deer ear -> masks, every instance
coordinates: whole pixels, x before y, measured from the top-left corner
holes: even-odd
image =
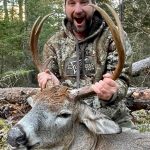
[[[113,121],[105,115],[95,110],[94,110],[90,107],[86,105],[80,104],[82,105],[81,108],[83,110],[80,110],[79,118],[82,123],[85,124],[86,127],[92,132],[96,134],[113,134],[120,133],[121,131],[121,129],[118,124]]]
[[[33,97],[28,97],[27,100],[28,103],[32,108],[35,104],[35,102]]]

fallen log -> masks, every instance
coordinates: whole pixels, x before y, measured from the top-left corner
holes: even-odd
[[[7,101],[7,103],[24,103],[29,96],[34,95],[39,91],[40,91],[40,88],[36,88],[22,87],[14,87],[10,88],[0,88],[0,104],[3,101]],[[127,94],[126,98],[132,97],[136,100],[140,100],[138,99],[145,100],[150,100],[150,89],[147,87],[138,87],[134,88],[129,88]]]
[[[133,63],[132,66],[132,76],[139,76],[142,71],[146,69],[150,69],[150,57],[149,57],[145,59],[143,59],[141,60]]]
[[[32,88],[18,87],[14,87],[12,88],[0,88],[0,117],[6,119],[11,118],[11,120],[17,120],[22,117],[24,116],[24,114],[28,112],[31,108],[28,104],[27,102],[27,98],[30,96],[34,95],[41,89],[37,88]]]
[[[142,109],[150,110],[150,90],[149,88],[145,88],[139,87],[141,88],[129,88],[126,98],[126,102],[125,102],[128,108],[132,111],[134,111]]]
[[[0,104],[1,102],[12,103],[25,103],[27,98],[32,95],[34,95],[40,90],[39,88],[35,88],[21,87],[13,87],[11,88],[0,88]]]
[[[16,116],[20,115],[23,116],[29,109],[30,111],[30,107],[28,104],[26,100],[29,96],[34,95],[41,89],[37,88],[31,88],[19,87],[16,87],[12,88],[0,88],[0,117],[5,118],[7,118],[11,116],[15,116],[17,118]],[[125,101],[126,104],[128,108],[132,111],[143,109],[145,109],[150,110],[150,89],[148,88],[129,88]]]

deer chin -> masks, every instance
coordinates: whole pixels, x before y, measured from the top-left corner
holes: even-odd
[[[9,146],[10,149],[13,150],[32,150],[38,148],[39,148],[40,144],[41,143],[37,143],[33,145],[21,145],[18,147],[14,147],[10,145]]]
[[[38,143],[40,142],[36,143],[32,145],[29,144],[28,146],[28,144],[24,147],[28,150],[32,150],[40,147],[40,143]]]

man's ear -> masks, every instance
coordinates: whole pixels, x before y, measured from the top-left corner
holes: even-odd
[[[28,97],[27,100],[28,104],[32,107],[36,104],[35,103],[33,96],[32,97]]]
[[[113,134],[120,133],[121,131],[121,129],[118,124],[113,121],[105,115],[99,112],[97,111],[99,110],[95,110],[88,106],[84,104],[81,104],[81,109],[79,113],[79,118],[82,123],[85,124],[86,127],[92,132],[96,134]]]

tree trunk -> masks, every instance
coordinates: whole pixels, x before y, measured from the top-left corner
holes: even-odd
[[[19,8],[19,17],[20,21],[23,21],[23,0],[18,0]]]
[[[3,72],[4,66],[4,56],[3,49],[1,49],[0,56],[1,60],[0,61],[1,66],[0,67],[0,74],[4,73]]]
[[[15,13],[14,7],[15,3],[14,0],[12,0],[11,5],[11,19],[13,22]]]
[[[150,89],[146,88],[141,88],[142,87],[138,88],[129,88],[126,98],[126,104],[129,109],[133,111],[139,110],[142,109],[150,110]]]
[[[4,12],[4,20],[9,20],[8,12],[7,5],[7,0],[3,0]]]

